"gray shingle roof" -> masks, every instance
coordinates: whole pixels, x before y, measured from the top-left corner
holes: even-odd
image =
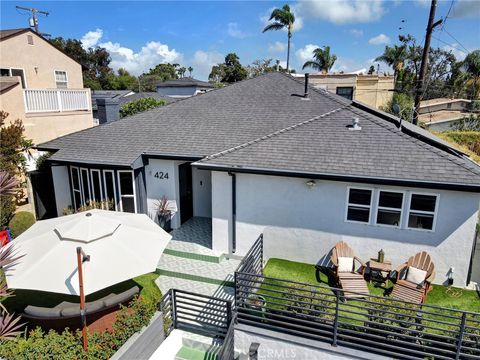
[[[3,40],[10,37],[30,30],[31,29],[25,28],[20,28],[18,29],[8,29],[0,30],[0,40]]]
[[[141,93],[137,93],[130,95],[121,97],[120,100],[120,106],[121,106],[129,102],[143,98],[153,98],[157,100],[163,100],[168,104],[176,101],[177,99],[157,93],[158,92],[139,92]]]
[[[304,84],[282,73],[270,73],[200,95],[180,100],[174,103],[113,122],[56,139],[38,147],[42,149],[59,150],[50,158],[55,161],[108,164],[130,166],[142,154],[177,157],[182,156],[199,159],[210,156],[206,159],[198,162],[199,166],[233,168],[261,168],[308,173],[333,174],[340,176],[357,176],[455,184],[467,184],[480,186],[480,167],[438,143],[434,143],[436,138],[418,138],[421,134],[411,127],[401,130],[382,114],[363,110],[350,101],[322,90],[310,90],[310,100],[302,99]],[[345,128],[358,116],[362,127],[361,131],[352,131]]]
[[[210,83],[199,80],[189,77],[183,77],[183,78],[168,80],[157,83],[157,87],[187,87],[194,86],[208,88],[214,88],[214,85],[210,84]]]

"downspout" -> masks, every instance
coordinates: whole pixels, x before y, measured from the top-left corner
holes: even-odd
[[[232,201],[231,199],[232,205],[232,253],[236,253],[236,174],[231,172],[227,173],[231,176],[232,182],[231,189],[232,187]]]

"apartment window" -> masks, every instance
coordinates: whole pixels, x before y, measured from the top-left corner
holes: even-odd
[[[9,68],[0,68],[0,76],[2,77],[11,76],[11,73]]]
[[[408,228],[412,229],[416,229],[433,230],[434,228],[438,197],[437,195],[432,195],[411,193],[408,215]]]
[[[60,71],[56,70],[55,73],[55,77],[56,87],[59,88],[67,88],[68,86],[68,82],[67,75],[66,71]]]
[[[336,94],[341,96],[347,99],[352,100],[353,98],[353,87],[337,87],[336,90]]]
[[[110,207],[108,210],[117,210],[117,199],[114,172],[113,170],[104,170],[103,175],[105,194],[105,199],[108,200]]]
[[[79,208],[82,204],[83,203],[82,199],[81,184],[79,168],[77,167],[71,167],[71,176],[73,195],[74,208],[75,210]]]
[[[84,168],[81,168],[80,171],[81,175],[82,193],[83,197],[83,201],[85,204],[90,201],[92,200],[91,193],[90,180],[89,173],[88,169]]]
[[[348,198],[346,220],[355,222],[368,223],[370,222],[370,215],[372,195],[372,190],[368,189],[350,188],[348,194]]]
[[[118,170],[118,178],[120,198],[120,207],[121,211],[126,212],[137,213],[136,207],[135,188],[134,180],[133,171],[127,170]]]
[[[91,184],[92,196],[92,200],[99,202],[103,200],[104,199],[103,194],[101,182],[101,175],[100,170],[96,169],[92,169],[90,170],[91,176]],[[102,207],[103,209],[103,205],[102,203]]]
[[[397,227],[401,226],[402,211],[404,194],[401,192],[386,191],[380,190],[378,196],[377,213],[376,220],[376,224],[392,226]]]

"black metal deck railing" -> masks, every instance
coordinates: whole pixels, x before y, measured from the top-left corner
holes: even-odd
[[[235,274],[236,292],[236,310],[238,323],[281,332],[338,345],[348,346],[378,354],[407,359],[431,358],[440,359],[480,359],[480,314],[430,305],[409,303],[386,297],[367,295],[362,298],[349,299],[353,293],[346,293],[341,289],[262,276],[262,268],[257,265],[264,263],[260,249],[263,249],[261,236],[243,260]]]

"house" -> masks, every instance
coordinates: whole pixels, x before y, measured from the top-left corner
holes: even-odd
[[[428,251],[434,259],[437,271],[436,281],[443,283],[451,273],[456,286],[465,286],[468,281],[480,198],[480,167],[465,155],[423,129],[360,103],[311,86],[306,97],[303,82],[283,73],[270,73],[113,122],[56,139],[40,145],[40,149],[56,152],[50,157],[58,216],[67,207],[77,208],[89,200],[112,199],[114,210],[141,213],[156,217],[156,202],[165,195],[178,209],[171,221],[175,229],[193,216],[212,218],[212,248],[220,254],[243,256],[260,234],[264,233],[266,257],[278,257],[310,263],[322,262],[336,242],[344,240],[357,250],[360,258],[374,257],[381,248],[396,267],[410,255],[422,250]]]
[[[132,101],[142,98],[153,98],[157,100],[164,100],[167,104],[176,100],[171,97],[161,95],[156,92],[144,92],[136,93],[130,90],[94,90],[92,93],[92,108],[94,120],[96,124],[102,124],[104,123],[118,120],[120,117],[119,111],[122,106]]]
[[[37,144],[71,133],[94,126],[90,102],[90,90],[84,88],[81,65],[58,49],[42,36],[29,29],[13,29],[11,30],[0,30],[0,93],[1,109],[9,113],[7,121],[22,120],[25,127],[25,136]]]
[[[213,89],[214,85],[210,84],[210,83],[198,80],[191,77],[184,77],[178,79],[168,80],[161,82],[157,84],[157,92],[162,95],[172,97],[186,97],[193,96],[199,94],[204,93]]]
[[[451,126],[457,121],[469,116],[469,108],[472,100],[461,99],[437,98],[435,99],[421,101],[419,109],[419,115],[418,117],[421,122],[431,130],[436,131],[446,131],[451,130]]]
[[[313,86],[330,91],[351,100],[357,100],[375,108],[379,109],[386,105],[393,97],[394,83],[394,76],[374,74],[369,75],[365,74],[339,74],[341,73],[325,74],[319,73],[317,74],[310,74],[310,81]],[[296,76],[302,78],[305,74],[297,74]]]

